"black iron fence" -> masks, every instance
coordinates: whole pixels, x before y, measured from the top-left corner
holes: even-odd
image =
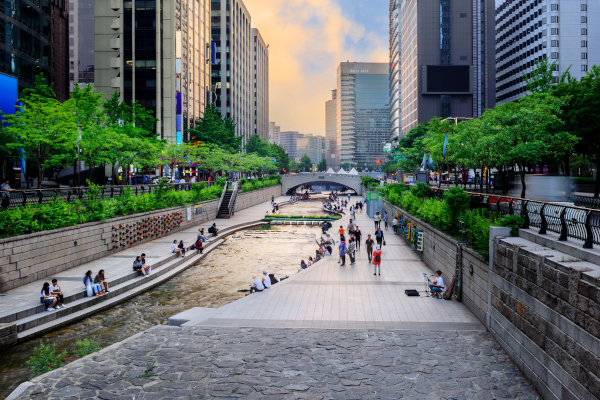
[[[522,217],[524,221],[524,228],[538,228],[541,235],[550,232],[558,234],[560,242],[572,239],[583,242],[583,248],[593,248],[593,245],[600,245],[600,209],[572,206],[567,204],[546,202],[520,198],[516,197],[468,192],[470,196],[470,208],[483,208],[498,212],[500,216],[517,215]],[[444,189],[432,189],[435,196],[443,196]]]
[[[42,189],[31,189],[2,192],[2,207],[9,208],[37,204],[41,204],[51,202],[56,197],[68,202],[75,200],[83,200],[89,191],[89,187],[58,187],[60,188]],[[100,198],[112,198],[122,196],[127,187],[131,189],[131,193],[135,195],[155,192],[161,186],[158,184],[141,184],[143,185],[121,186],[107,186],[101,189]],[[183,190],[191,190],[193,183],[170,183],[166,185],[176,191]],[[215,182],[202,182],[211,187]]]

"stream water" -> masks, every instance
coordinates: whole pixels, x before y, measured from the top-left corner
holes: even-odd
[[[278,277],[295,274],[299,271],[300,260],[314,254],[316,247],[315,239],[320,229],[316,227],[282,225],[271,227],[266,226],[238,232],[227,236],[225,242],[211,252],[202,260],[179,275],[157,287],[115,307],[3,351],[0,364],[0,398],[4,398],[21,383],[33,377],[26,363],[39,343],[56,343],[57,353],[66,350],[69,355],[64,362],[69,362],[78,358],[72,354],[76,340],[93,337],[104,348],[157,324],[167,324],[169,317],[187,309],[198,306],[217,308],[247,295],[239,290],[248,289],[253,276],[262,274],[264,269]],[[306,215],[322,215],[321,201],[307,201],[281,207],[281,214]]]

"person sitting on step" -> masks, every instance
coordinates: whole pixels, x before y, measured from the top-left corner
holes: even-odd
[[[218,230],[216,226],[216,223],[214,223],[208,228],[208,232],[212,234],[215,238],[217,236],[218,232]]]
[[[101,296],[103,294],[102,289],[99,284],[94,283],[93,280],[92,275],[92,271],[88,270],[85,275],[83,279],[84,286],[85,286],[87,291],[87,295],[90,297],[93,295],[97,296]]]
[[[46,306],[46,310],[49,311],[54,311],[54,307],[57,303],[57,301],[56,297],[51,294],[50,291],[50,284],[47,282],[45,282],[40,293],[40,302]]]

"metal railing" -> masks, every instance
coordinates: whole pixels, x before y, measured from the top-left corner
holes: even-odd
[[[6,207],[11,208],[28,205],[48,203],[57,197],[68,202],[75,200],[83,200],[89,191],[89,187],[58,187],[60,188],[42,189],[30,189],[11,191],[2,191],[2,207]],[[160,185],[156,184],[141,184],[143,185],[119,186],[107,186],[101,189],[100,198],[112,198],[122,196],[126,189],[130,187],[132,194],[136,195],[155,192]],[[170,183],[168,184],[174,191],[185,190],[191,190],[193,183]],[[215,182],[202,182],[211,187]]]
[[[600,245],[600,210],[589,208],[573,206],[566,204],[547,202],[508,196],[468,192],[470,196],[470,208],[482,208],[497,212],[500,216],[517,215],[522,217],[524,221],[524,228],[538,228],[541,235],[550,232],[558,234],[560,242],[571,238],[583,242],[583,248],[593,248],[593,245]],[[433,196],[443,196],[444,189],[432,188]]]

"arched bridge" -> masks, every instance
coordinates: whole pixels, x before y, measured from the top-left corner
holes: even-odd
[[[362,195],[362,189],[361,178],[359,175],[339,174],[315,173],[287,175],[282,176],[282,195],[288,194],[295,189],[301,186],[316,185],[341,186],[355,191],[358,195]]]

